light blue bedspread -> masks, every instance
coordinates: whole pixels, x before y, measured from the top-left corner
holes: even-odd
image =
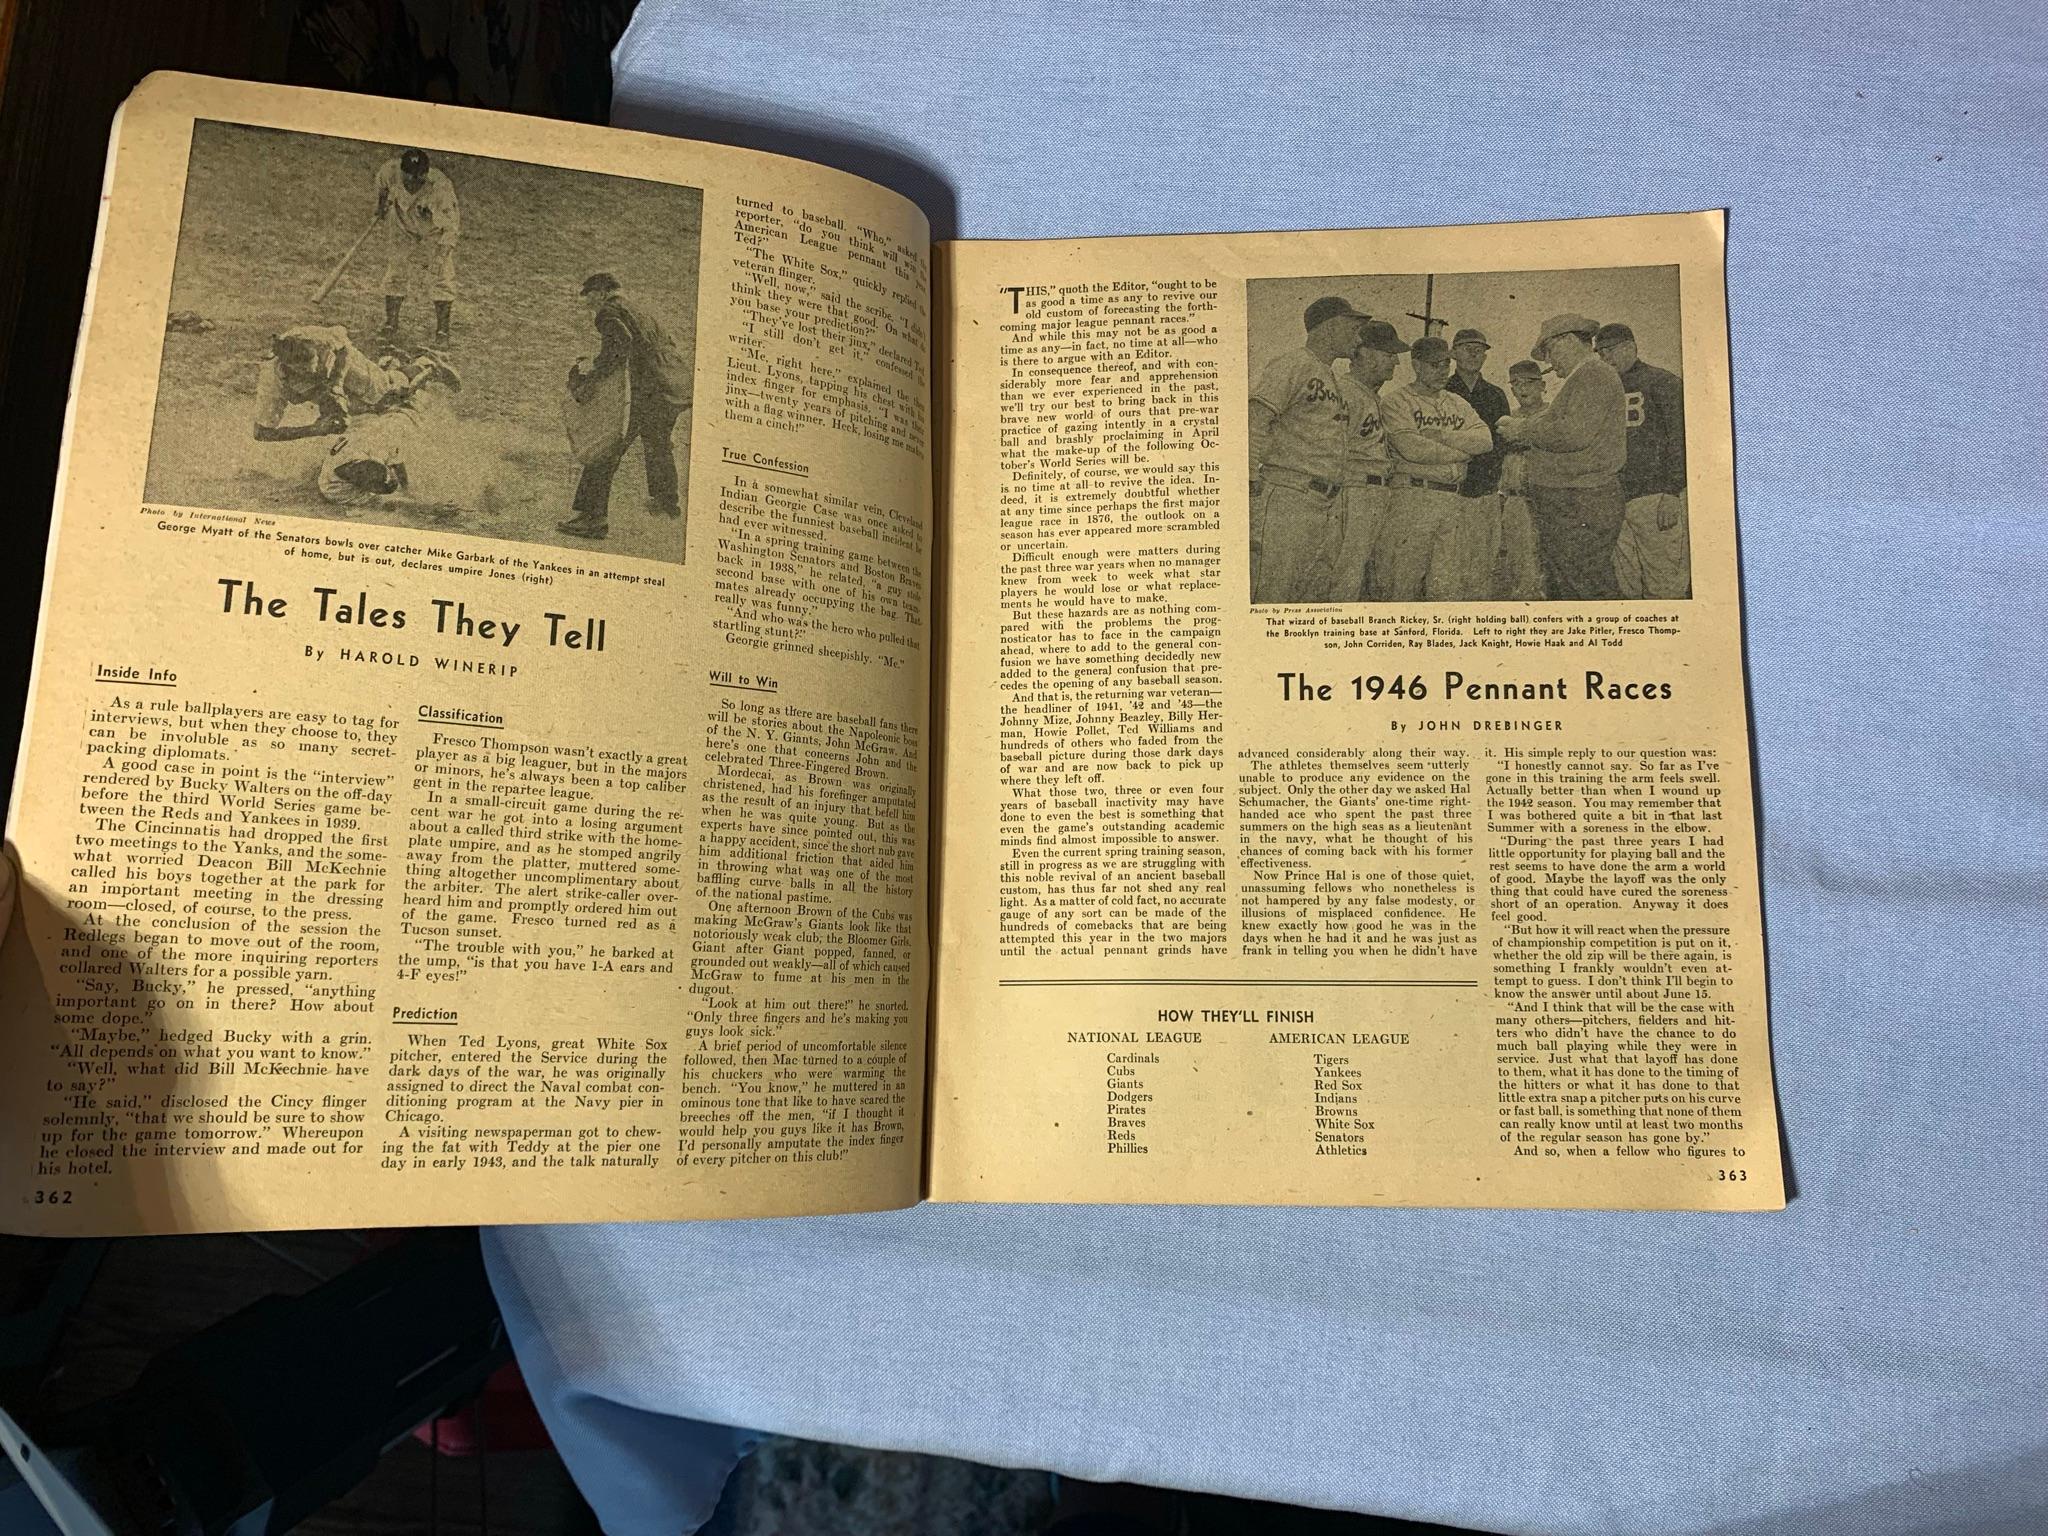
[[[707,1513],[737,1440],[717,1423],[1521,1532],[2034,1535],[2048,1528],[2048,898],[2045,456],[2048,452],[2042,8],[2023,3],[1513,5],[782,4],[646,0],[615,59],[618,123],[828,157],[917,194],[942,234],[982,237],[1463,222],[1727,206],[1739,489],[1777,1071],[1797,1197],[1782,1216],[960,1207],[824,1221],[498,1230],[489,1251],[523,1364],[576,1474],[614,1532],[677,1532]]]

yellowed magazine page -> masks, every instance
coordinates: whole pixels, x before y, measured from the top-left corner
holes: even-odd
[[[1511,226],[944,246],[941,254],[956,415],[947,485],[946,742],[933,1041],[931,1194],[938,1199],[1754,1209],[1782,1206],[1758,902],[1740,638],[1721,216],[1698,214]]]
[[[1,1209],[11,1230],[65,1233],[730,1216],[889,1207],[917,1199],[923,1137],[930,435],[928,226],[910,203],[841,173],[750,152],[491,114],[161,75],[143,82],[116,124],[95,270],[73,386],[33,690],[7,835],[23,884],[6,951]]]

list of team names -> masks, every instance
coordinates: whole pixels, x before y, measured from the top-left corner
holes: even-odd
[[[1185,1028],[1136,1030],[1071,1030],[1065,1034],[1069,1045],[1145,1046],[1143,1050],[1110,1049],[1104,1056],[1105,1151],[1113,1155],[1151,1155],[1158,1084],[1167,1052],[1202,1045],[1202,1031]],[[1160,1019],[1178,1023],[1186,1020],[1185,1010],[1161,1011]]]
[[[1367,1156],[1367,1134],[1376,1128],[1374,1120],[1364,1117],[1360,1107],[1364,1094],[1364,1074],[1354,1066],[1351,1056],[1317,1051],[1313,1056],[1314,1148],[1316,1155]]]
[[[1175,1055],[1204,1044],[1205,1030],[1186,1026],[1197,1023],[1207,1026],[1211,1045],[1239,1034],[1244,1025],[1264,1028],[1264,1045],[1282,1048],[1306,1047],[1306,1123],[1317,1156],[1366,1156],[1376,1126],[1367,1074],[1355,1049],[1408,1045],[1410,1036],[1400,1031],[1330,1031],[1270,1028],[1276,1024],[1314,1025],[1314,1009],[1199,1008],[1158,1010],[1159,1028],[1119,1030],[1068,1030],[1065,1037],[1070,1046],[1107,1046],[1102,1058],[1104,1150],[1111,1155],[1150,1155],[1161,1123],[1160,1102],[1176,1072]]]
[[[1146,1069],[1160,1065],[1161,1057],[1155,1052],[1110,1052],[1107,1058],[1107,1076],[1106,1149],[1108,1153],[1146,1155],[1151,1151],[1149,1138],[1150,1120],[1148,1109],[1154,1099]]]

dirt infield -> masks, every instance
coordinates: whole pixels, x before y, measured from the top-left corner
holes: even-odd
[[[342,325],[359,347],[408,354],[431,343],[434,310],[422,288],[406,299],[398,340],[382,342],[385,233],[373,232],[324,303],[312,296],[375,212],[374,175],[404,147],[216,123],[195,130],[169,312],[192,311],[214,328],[166,331],[145,497],[159,503],[446,530],[563,548],[594,547],[554,528],[568,514],[578,472],[559,418],[566,373],[573,360],[595,354],[600,342],[578,294],[584,276],[607,270],[694,356],[701,195],[693,188],[425,150],[456,187],[461,219],[452,338],[444,352],[464,375],[451,426],[424,466],[422,495],[454,504],[452,513],[383,505],[343,510],[319,499],[313,481],[328,439],[259,444],[250,433],[256,389],[273,333],[299,324]],[[682,523],[649,515],[640,448],[635,447],[615,480],[608,551],[674,562],[683,559]],[[684,412],[674,436],[678,467],[687,475],[691,414]],[[303,405],[289,420],[312,419]]]

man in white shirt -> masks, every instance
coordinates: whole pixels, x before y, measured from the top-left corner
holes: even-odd
[[[1413,343],[1409,354],[1413,381],[1383,389],[1380,404],[1393,476],[1388,508],[1375,541],[1371,563],[1369,595],[1376,601],[1473,598],[1490,595],[1492,534],[1491,519],[1469,510],[1492,504],[1490,497],[1468,502],[1458,494],[1468,459],[1493,449],[1494,436],[1465,399],[1444,389],[1453,366],[1449,345],[1441,336],[1427,336]],[[1484,541],[1489,572],[1483,584],[1475,574],[1477,544]]]
[[[1593,351],[1598,324],[1583,315],[1569,312],[1546,319],[1530,355],[1562,380],[1547,410],[1537,415],[1505,417],[1497,426],[1503,442],[1526,445],[1526,477],[1548,590],[1553,598],[1577,601],[1619,598],[1614,555],[1625,511],[1618,474],[1625,460],[1626,396],[1616,371]]]

